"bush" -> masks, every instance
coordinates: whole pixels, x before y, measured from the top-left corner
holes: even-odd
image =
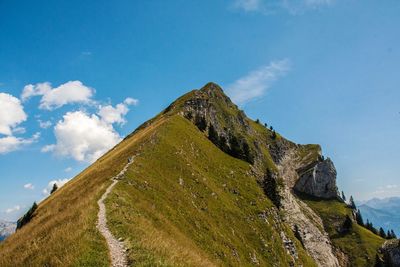
[[[276,179],[276,175],[269,169],[267,169],[266,174],[263,180],[262,185],[264,192],[267,196],[279,210],[280,206],[281,208],[281,197],[279,193],[279,185]]]

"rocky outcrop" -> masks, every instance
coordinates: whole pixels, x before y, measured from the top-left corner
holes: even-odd
[[[384,243],[380,249],[382,254],[384,255],[385,265],[385,266],[392,267],[399,267],[400,265],[400,240],[393,239],[395,240],[389,240]]]
[[[278,166],[279,174],[282,178],[285,184],[281,191],[282,198],[281,202],[285,220],[289,224],[299,237],[304,247],[311,257],[314,259],[318,266],[331,267],[339,267],[339,262],[334,253],[334,249],[329,239],[328,235],[324,230],[321,218],[310,208],[293,194],[292,195],[291,185],[293,181],[297,181],[299,179],[297,170],[299,167],[299,161],[296,155],[295,151],[287,151],[286,155],[282,159]]]
[[[321,159],[321,160],[305,168],[298,170],[299,174],[299,178],[294,187],[295,191],[315,197],[319,198],[328,199],[333,199],[339,197],[336,181],[337,172],[333,163],[328,157],[326,160]]]

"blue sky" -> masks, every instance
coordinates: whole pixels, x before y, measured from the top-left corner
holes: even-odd
[[[30,1],[0,1],[0,218],[13,220],[22,214],[33,201],[39,201],[45,197],[49,185],[55,181],[61,184],[78,173],[100,154],[181,95],[210,81],[218,82],[249,116],[270,124],[286,137],[298,143],[318,143],[322,145],[324,154],[332,158],[338,170],[339,188],[359,200],[400,195],[399,165],[400,159],[400,86],[400,2],[393,0],[384,1],[358,0],[257,0],[183,1]]]

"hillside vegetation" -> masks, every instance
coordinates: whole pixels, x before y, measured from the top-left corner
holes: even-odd
[[[375,262],[375,258],[379,247],[383,244],[385,240],[372,232],[354,222],[350,231],[343,233],[340,230],[347,216],[352,217],[352,209],[345,204],[336,200],[327,200],[323,201],[307,197],[305,201],[309,206],[319,214],[323,221],[324,227],[334,245],[347,255],[349,258],[348,266],[374,266]]]
[[[299,177],[294,166],[306,171],[324,162],[319,145],[299,145],[287,140],[274,130],[248,118],[223,92],[219,86],[211,83],[201,89],[192,91],[178,99],[154,118],[142,125],[115,147],[76,177],[39,204],[30,221],[0,245],[0,266],[109,266],[110,262],[107,243],[96,227],[98,209],[97,202],[111,182],[111,178],[121,171],[132,156],[133,162],[105,200],[108,226],[115,237],[124,241],[130,266],[317,266],[316,253],[321,246],[332,255],[331,245],[326,237],[328,233],[335,248],[348,257],[351,266],[371,266],[377,249],[382,242],[381,238],[355,224],[347,235],[339,235],[335,227],[351,212],[338,200],[299,199],[290,191]],[[313,229],[328,241],[323,244],[305,239],[310,232],[301,231],[287,218],[300,218],[302,222],[311,223]],[[309,221],[303,213],[307,203],[322,219],[315,215]],[[289,212],[282,207],[281,199],[286,196],[288,200],[285,205],[292,208],[290,217],[286,216]],[[328,178],[336,191],[336,170]],[[281,161],[285,161],[286,171],[282,171]]]

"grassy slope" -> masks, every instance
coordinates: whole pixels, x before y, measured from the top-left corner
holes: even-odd
[[[375,262],[375,256],[378,248],[383,244],[384,240],[370,231],[354,223],[353,224],[353,228],[348,234],[342,235],[337,232],[338,222],[343,222],[346,215],[351,215],[351,210],[345,204],[335,200],[326,200],[322,201],[320,200],[306,199],[305,202],[320,215],[323,220],[325,229],[328,233],[334,245],[349,256],[350,264],[352,266],[373,266]]]
[[[97,201],[111,182],[110,178],[119,172],[126,163],[128,158],[137,148],[140,138],[156,126],[152,126],[137,133],[134,137],[124,141],[44,201],[40,203],[32,221],[7,239],[4,243],[0,243],[0,267],[11,266],[108,266],[109,262],[107,246],[103,238],[95,228],[98,210]]]
[[[261,266],[269,266],[279,262],[281,266],[288,266],[289,256],[283,248],[278,229],[283,229],[292,240],[296,240],[288,227],[283,224],[277,226],[269,214],[267,223],[258,216],[273,205],[265,196],[254,178],[250,174],[250,167],[247,163],[229,156],[218,149],[190,122],[179,116],[172,116],[146,145],[146,149],[135,159],[135,163],[128,170],[127,177],[117,185],[107,202],[109,222],[112,230],[119,237],[123,237],[128,244],[130,260],[138,266],[203,266],[226,265],[246,266],[251,264],[251,258],[254,254]],[[304,266],[313,266],[312,261],[298,244],[301,261]]]

